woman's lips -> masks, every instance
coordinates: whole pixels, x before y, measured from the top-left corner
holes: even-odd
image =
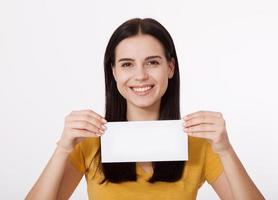
[[[146,95],[151,92],[151,91],[154,86],[155,85],[146,85],[144,86],[134,86],[130,87],[133,92],[137,95],[141,96]]]

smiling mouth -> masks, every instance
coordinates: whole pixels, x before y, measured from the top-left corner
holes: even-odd
[[[145,95],[151,92],[151,91],[154,86],[155,85],[149,85],[145,86],[141,86],[143,87],[138,86],[130,87],[133,92],[137,95],[141,95],[139,96]]]

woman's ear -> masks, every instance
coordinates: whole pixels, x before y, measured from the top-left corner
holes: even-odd
[[[172,57],[168,64],[168,78],[171,79],[173,77],[175,69],[175,59],[173,58]]]

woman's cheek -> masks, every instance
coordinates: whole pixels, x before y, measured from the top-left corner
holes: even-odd
[[[117,82],[117,88],[120,94],[126,99],[127,97],[128,89],[127,85],[124,84],[124,80],[118,79]]]

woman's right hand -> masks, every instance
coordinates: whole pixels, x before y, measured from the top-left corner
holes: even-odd
[[[97,137],[101,136],[104,132],[106,128],[104,124],[108,122],[102,117],[102,116],[91,110],[83,110],[79,111],[73,111],[68,115],[65,118],[65,122],[63,131],[62,135],[60,139],[57,143],[58,147],[62,147],[64,149],[69,152],[72,151],[75,145],[83,140],[88,137]]]

